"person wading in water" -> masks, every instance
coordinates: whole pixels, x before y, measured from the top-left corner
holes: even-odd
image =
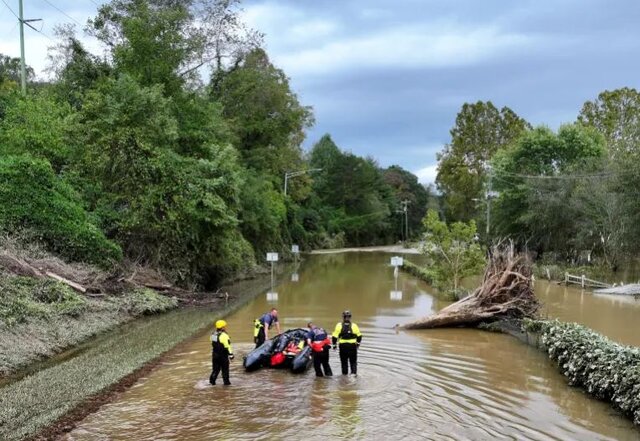
[[[352,374],[357,376],[357,352],[362,339],[362,335],[357,324],[351,322],[352,313],[348,310],[343,311],[343,321],[336,324],[332,337],[333,348],[336,349],[336,344],[339,344],[339,354],[341,362],[342,374],[347,376],[349,365]]]
[[[278,334],[280,334],[280,325],[278,319],[278,312],[276,308],[272,308],[271,311],[264,314],[259,318],[254,321],[254,341],[256,344],[256,348],[260,347],[269,337],[269,330],[275,323],[276,329]]]
[[[307,334],[307,343],[312,349],[314,367],[317,377],[332,376],[332,371],[329,362],[329,350],[331,346],[331,341],[327,333],[323,328],[315,326],[311,321],[308,324],[309,331]]]
[[[211,335],[212,349],[212,370],[209,381],[211,385],[215,385],[218,376],[221,370],[224,385],[230,385],[229,374],[229,366],[230,362],[234,357],[232,348],[230,338],[226,331],[227,322],[223,320],[219,320],[215,322],[216,331]]]

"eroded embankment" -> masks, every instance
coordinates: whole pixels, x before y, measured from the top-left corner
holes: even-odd
[[[261,279],[239,283],[228,288],[229,300],[221,299],[205,308],[189,308],[131,322],[96,340],[96,345],[91,345],[71,358],[25,377],[0,389],[0,439],[17,440],[30,437],[49,439],[73,427],[73,423],[83,418],[106,402],[117,392],[131,385],[161,361],[163,356],[178,344],[210,324],[214,318],[228,313],[250,299],[265,288],[269,282]]]

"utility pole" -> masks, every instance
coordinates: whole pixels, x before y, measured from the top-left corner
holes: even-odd
[[[19,0],[19,15],[20,37],[21,59],[21,86],[22,94],[26,96],[26,66],[25,57],[24,34],[24,28],[23,5],[23,0]]]
[[[291,178],[305,174],[311,172],[320,171],[323,169],[319,168],[314,168],[316,169],[310,169],[292,172],[286,172],[284,176],[284,193],[285,197],[287,195],[288,185],[288,180]]]
[[[41,19],[24,19],[23,0],[19,0],[19,12],[18,16],[20,31],[20,39],[21,61],[21,90],[23,95],[26,95],[26,66],[25,55],[24,32],[24,25],[26,25],[32,29],[38,31],[29,23],[37,21],[41,21]]]
[[[408,204],[410,204],[409,200],[406,199],[401,202],[402,207],[402,211],[404,214],[405,224],[404,237],[405,241],[408,241]]]

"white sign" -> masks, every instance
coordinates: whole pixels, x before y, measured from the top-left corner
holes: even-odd
[[[391,257],[391,265],[396,267],[404,265],[403,264],[403,257],[395,256],[393,257]]]
[[[299,246],[294,244],[291,249],[292,253],[297,254],[299,253]]]
[[[391,291],[390,294],[390,300],[394,301],[398,301],[402,300],[403,293],[401,292],[403,291]]]
[[[299,281],[299,277],[298,273],[292,273],[291,276],[291,281],[293,282],[297,282]]]
[[[278,253],[267,253],[266,258],[267,261],[270,262],[277,262],[278,260]]]
[[[266,294],[266,298],[267,302],[277,302],[278,300],[278,293],[276,292],[267,292]]]

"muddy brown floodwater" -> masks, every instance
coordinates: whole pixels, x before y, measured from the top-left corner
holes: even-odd
[[[79,424],[65,439],[72,440],[103,440],[112,439],[143,440],[367,439],[394,440],[430,439],[455,440],[638,440],[640,431],[608,406],[569,386],[544,354],[506,335],[463,329],[395,332],[392,326],[435,311],[447,305],[431,294],[431,287],[401,273],[398,288],[403,295],[394,294],[393,270],[388,266],[389,254],[346,254],[309,256],[300,269],[298,281],[277,285],[278,299],[268,303],[266,293],[226,319],[237,357],[231,366],[232,387],[208,386],[210,351],[207,333],[197,337],[180,352],[165,360],[164,364],[115,400]],[[302,375],[273,370],[244,373],[240,356],[252,349],[252,320],[273,305],[279,307],[283,328],[300,327],[310,319],[327,328],[333,328],[345,308],[351,309],[364,335],[359,357],[359,377],[345,376],[315,379],[312,370]],[[640,301],[595,295],[537,281],[536,291],[546,304],[544,312],[550,316],[583,323],[622,343],[640,345],[636,325],[640,316]],[[331,363],[335,373],[340,371],[338,356],[332,352]]]

